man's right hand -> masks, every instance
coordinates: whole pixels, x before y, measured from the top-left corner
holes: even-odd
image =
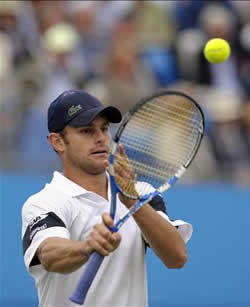
[[[112,233],[110,230],[114,225],[113,221],[109,214],[107,213],[103,213],[102,216],[102,223],[100,224],[95,225],[87,240],[84,242],[86,243],[85,248],[86,253],[91,254],[94,250],[98,252],[100,254],[104,256],[107,256],[116,249],[119,245],[121,240],[121,236],[120,233],[116,232]]]

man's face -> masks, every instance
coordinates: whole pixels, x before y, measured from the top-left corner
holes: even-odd
[[[111,139],[109,128],[109,123],[106,118],[102,116],[98,116],[89,126],[76,127],[68,126],[65,127],[64,132],[65,135],[63,139],[65,145],[64,150],[61,154],[64,163],[68,166],[80,169],[86,173],[96,175],[103,173],[105,170],[105,163],[108,159],[109,154],[109,150]]]

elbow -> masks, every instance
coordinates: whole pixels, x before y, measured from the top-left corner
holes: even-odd
[[[53,263],[52,263],[47,259],[41,254],[39,258],[40,258],[40,262],[44,269],[48,272],[53,272]]]
[[[63,270],[59,270],[58,266],[57,264],[50,261],[46,260],[43,259],[41,262],[41,264],[46,271],[49,272],[55,272],[65,274],[70,273],[68,272],[64,272]]]
[[[177,259],[175,266],[176,269],[180,269],[183,268],[187,261],[187,256],[186,254],[181,256]]]
[[[44,269],[48,272],[53,272],[54,270],[53,266],[53,262],[52,262],[44,251],[43,249],[39,249],[37,254],[40,262]]]
[[[175,258],[171,260],[173,261],[167,261],[165,264],[167,268],[172,269],[180,269],[184,267],[185,263],[186,263],[188,258],[187,259],[187,254],[185,253],[183,254],[181,254],[176,257],[173,257]]]
[[[46,240],[45,240],[38,249],[36,254],[40,262],[40,263],[46,271],[51,272],[52,270],[52,264],[46,252]]]
[[[42,263],[42,265],[47,272],[53,272],[54,271],[52,265],[48,263]]]
[[[45,257],[40,257],[40,262],[44,269],[48,272],[67,273],[68,272],[63,272],[65,271],[58,269],[60,268],[60,264],[59,266],[58,261],[57,262],[55,261],[51,261],[53,260]]]

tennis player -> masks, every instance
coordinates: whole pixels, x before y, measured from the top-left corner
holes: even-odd
[[[172,221],[168,217],[163,199],[157,195],[150,203],[145,205],[130,219],[123,226],[118,233],[113,233],[108,229],[114,225],[108,213],[110,206],[110,191],[109,176],[106,170],[108,165],[109,148],[111,140],[109,128],[110,123],[118,123],[121,119],[121,113],[114,107],[106,107],[96,98],[83,91],[77,90],[68,90],[59,95],[51,104],[48,111],[48,139],[52,147],[57,153],[62,163],[63,171],[54,173],[52,181],[46,185],[40,192],[28,198],[22,209],[22,233],[24,260],[27,269],[35,281],[39,299],[39,307],[56,307],[77,306],[68,299],[79,279],[91,253],[95,250],[106,256],[87,295],[85,306],[92,307],[143,307],[148,306],[145,260],[146,247],[150,246],[156,254],[168,268],[182,268],[187,260],[186,243],[190,238],[192,233],[192,225],[180,220]],[[116,220],[122,217],[127,210],[132,204],[130,200],[120,194],[117,204]]]

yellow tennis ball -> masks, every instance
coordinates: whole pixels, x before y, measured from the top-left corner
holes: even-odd
[[[219,38],[215,38],[210,40],[206,43],[206,44],[204,48],[204,53],[205,57],[210,63],[214,64],[218,64],[223,62],[227,60],[230,55],[231,51],[230,45],[229,44],[226,40]]]

